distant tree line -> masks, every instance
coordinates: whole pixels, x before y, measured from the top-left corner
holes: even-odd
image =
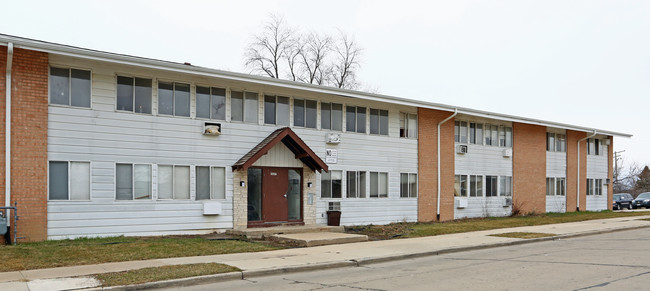
[[[639,194],[645,192],[650,192],[650,168],[647,166],[642,167],[635,163],[633,163],[626,167],[622,160],[614,170],[614,175],[613,187],[614,193],[631,193],[635,197]]]

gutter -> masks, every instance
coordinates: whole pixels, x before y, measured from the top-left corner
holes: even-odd
[[[440,131],[442,124],[448,121],[454,117],[458,114],[458,110],[456,107],[453,114],[448,117],[437,124],[437,213],[437,220],[440,221],[440,209],[441,201],[440,203],[441,195],[441,181],[440,183],[441,175],[441,164],[440,166],[441,160],[440,140],[441,136]]]
[[[6,101],[5,110],[6,108],[5,119],[5,206],[11,207],[11,109],[11,105],[12,95],[11,97],[12,69],[13,54],[14,48],[13,43],[9,42],[7,46],[6,78],[6,93],[5,97]],[[10,209],[6,209],[6,218],[10,217]],[[10,226],[11,219],[7,219],[7,225]]]
[[[593,137],[597,135],[597,131],[593,129],[593,133],[591,135],[581,139],[577,142],[577,194],[577,200],[576,211],[580,211],[580,184],[581,180],[580,175],[580,167],[581,169],[580,162],[580,143],[583,141]]]

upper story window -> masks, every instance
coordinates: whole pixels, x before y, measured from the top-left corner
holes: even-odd
[[[231,91],[231,121],[242,121],[247,123],[251,123],[258,124],[258,118],[259,102],[257,93],[251,92]]]
[[[499,145],[498,136],[498,126],[496,125],[485,124],[485,145],[492,146],[497,146]]]
[[[510,127],[501,127],[501,129],[499,133],[499,145],[502,147],[512,147],[512,128]]]
[[[338,131],[342,131],[342,117],[343,105],[335,103],[321,103],[321,128],[326,129]]]
[[[150,114],[152,113],[152,80],[150,79],[117,76],[117,105],[116,110]]]
[[[587,142],[587,154],[590,155],[603,155],[603,147],[600,139],[588,139]]]
[[[264,95],[264,120],[265,124],[276,124],[278,125],[289,126],[289,122],[290,100],[288,97],[274,96]]]
[[[477,123],[470,123],[469,126],[469,142],[472,144],[477,144],[482,145],[483,143],[483,124]]]
[[[224,120],[226,119],[226,90],[222,88],[196,86],[196,118],[202,118]]]
[[[370,134],[388,135],[388,110],[372,109],[369,110],[370,114]]]
[[[152,198],[152,176],[151,165],[143,164],[118,163],[116,166],[116,200],[148,200]]]
[[[49,200],[90,200],[90,162],[49,161]]]
[[[415,114],[404,113],[400,112],[400,137],[411,138],[417,138],[417,115]]]
[[[455,142],[463,143],[467,143],[468,139],[468,133],[467,122],[463,121],[455,121],[455,129],[454,127],[455,135]]]
[[[189,84],[166,82],[159,82],[158,87],[158,113],[162,115],[184,116],[189,118],[190,114],[190,86]]]
[[[366,107],[346,106],[346,132],[351,132],[366,133]]]
[[[317,101],[309,100],[298,99],[294,99],[294,126],[299,127],[313,128],[317,128]]]
[[[566,152],[566,135],[562,134],[554,133],[547,133],[547,138],[546,143],[547,151],[554,152]]]
[[[89,108],[91,107],[91,72],[86,70],[73,69],[50,67],[50,103],[55,104]]]

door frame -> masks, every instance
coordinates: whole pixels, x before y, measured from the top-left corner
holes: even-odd
[[[299,195],[300,199],[300,219],[289,219],[285,222],[266,221],[262,220],[254,221],[247,221],[247,227],[268,227],[286,225],[304,225],[304,192],[303,194],[304,186],[304,174],[303,172],[304,168],[284,167],[265,167],[257,166],[255,167],[250,167],[249,169],[257,168],[262,170],[271,168],[272,169],[277,169],[277,168],[289,170],[295,170],[299,173],[300,177],[300,191]],[[261,205],[260,216],[263,217],[262,213],[263,213],[265,207],[263,197],[261,197]],[[262,189],[264,189],[264,175],[261,176]],[[288,200],[287,202],[287,210],[288,208]]]

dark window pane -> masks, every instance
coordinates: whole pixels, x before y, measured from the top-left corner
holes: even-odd
[[[90,75],[90,71],[71,69],[71,106],[85,107],[90,108],[90,94],[91,88]]]
[[[190,117],[190,84],[181,84],[175,83],[174,102],[174,116],[183,116]]]
[[[234,121],[243,121],[243,92],[236,91],[232,91],[231,94],[231,120]]]
[[[131,164],[116,164],[116,200],[133,200],[132,190],[133,192],[133,169]]]
[[[248,204],[247,211],[248,221],[257,221],[261,220],[262,202],[261,204],[262,188],[262,170],[258,168],[259,169],[248,169]]]
[[[342,129],[342,104],[332,104],[331,107],[331,129],[334,130],[341,131]]]
[[[321,197],[324,198],[330,198],[332,197],[331,186],[331,171],[329,172],[323,172],[321,175]]]
[[[68,200],[68,162],[55,162],[51,161],[49,164],[50,177],[49,186],[49,200]]]
[[[330,129],[331,127],[331,104],[329,103],[321,103],[321,128],[324,129]]]
[[[133,92],[134,94],[133,86],[133,82],[134,82],[133,78],[118,76],[117,79],[117,110],[133,111]]]
[[[64,69],[56,68],[52,67],[50,70],[50,102],[53,104],[69,105],[69,69]]]
[[[316,128],[317,126],[317,101],[310,100],[306,100],[306,123],[305,127],[310,128]]]
[[[364,107],[357,107],[357,127],[356,131],[360,133],[366,133],[366,108]]]
[[[152,102],[151,103],[152,95],[152,80],[150,79],[135,78],[135,112],[142,113],[151,114]]]
[[[388,135],[388,111],[386,110],[380,110],[380,134],[383,135]]]
[[[274,96],[266,96],[265,94],[264,101],[264,123],[267,124],[276,124],[276,97]]]
[[[400,176],[400,197],[409,197],[408,190],[409,190],[408,183],[408,174],[404,173],[401,173]]]
[[[339,172],[339,178],[336,180],[333,179],[331,182],[332,182],[332,198],[342,198],[342,181],[340,177],[341,174]]]
[[[196,118],[210,118],[210,88],[206,87],[202,87],[196,86]]]
[[[277,112],[276,121],[278,125],[288,126],[289,124],[290,110],[289,102],[289,98],[287,97],[277,97]]]
[[[159,109],[158,114],[173,115],[173,84],[169,83],[164,83],[160,82],[158,86],[158,103]]]
[[[370,117],[369,115],[370,121],[370,134],[379,134],[379,110],[377,109],[370,109]]]
[[[304,127],[305,121],[305,116],[304,118],[305,111],[304,104],[304,100],[300,100],[296,99],[294,101],[294,126]]]
[[[225,120],[226,112],[226,94],[225,89],[219,88],[212,88],[212,112],[211,119]]]
[[[356,107],[350,106],[346,106],[346,131],[349,132],[355,132],[356,130]]]
[[[196,200],[210,199],[210,168],[203,166],[196,166]]]

